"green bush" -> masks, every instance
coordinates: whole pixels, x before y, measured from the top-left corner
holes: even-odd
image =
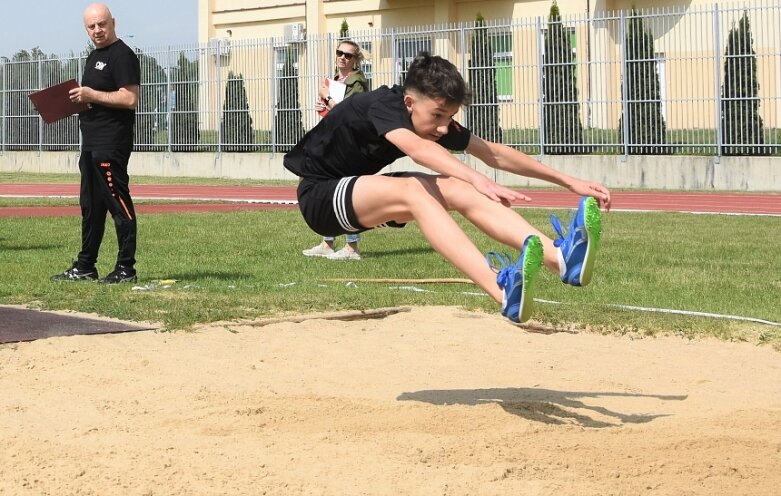
[[[585,148],[577,145],[583,143],[578,97],[573,59],[568,33],[563,26],[557,4],[554,0],[550,11],[545,38],[545,50],[543,70],[544,84],[543,102],[544,124],[544,150],[546,154],[570,154],[585,153]]]
[[[619,121],[619,128],[625,141],[628,145],[628,153],[634,155],[670,154],[668,147],[658,145],[666,143],[666,124],[661,112],[661,88],[655,58],[653,36],[646,28],[643,20],[633,8],[631,16],[628,20],[625,40],[626,70],[623,76],[626,82],[626,95],[628,115],[622,115]],[[624,135],[624,119],[627,119],[626,125],[629,135]]]
[[[757,67],[756,54],[753,48],[753,41],[747,12],[744,13],[737,26],[730,30],[726,46],[724,80],[722,88],[722,112],[721,121],[724,145],[722,151],[723,155],[762,155],[767,153],[765,147],[744,145],[764,145],[763,121],[759,113]]]
[[[482,15],[478,13],[475,24],[476,28],[471,40],[470,59],[468,72],[469,82],[473,92],[472,105],[466,108],[467,120],[467,127],[478,136],[489,141],[502,142],[502,133],[499,123],[499,114],[496,83],[496,69],[494,65],[494,51],[488,36],[488,31],[485,25],[485,20]]]
[[[252,150],[253,137],[252,120],[249,111],[249,106],[243,76],[230,71],[227,82],[225,100],[223,106],[223,116],[221,124],[221,142],[223,150],[229,152],[243,152]]]

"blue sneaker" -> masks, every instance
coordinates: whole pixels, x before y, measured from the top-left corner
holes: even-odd
[[[565,234],[558,218],[554,215],[550,216],[551,223],[560,238],[554,241],[554,245],[560,249],[559,262],[564,268],[561,278],[564,283],[576,286],[586,286],[591,280],[597,251],[599,247],[601,234],[601,213],[597,201],[592,197],[583,197],[580,201],[578,210],[571,222],[568,233]]]
[[[490,267],[497,272],[497,283],[503,291],[503,298],[501,314],[516,323],[522,323],[530,318],[533,299],[533,282],[543,262],[543,250],[542,243],[539,237],[535,235],[530,235],[525,239],[518,261],[514,264],[506,253],[489,252],[485,257]]]

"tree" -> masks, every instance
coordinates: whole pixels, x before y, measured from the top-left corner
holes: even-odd
[[[496,82],[496,69],[494,65],[494,51],[489,37],[484,17],[478,12],[475,23],[475,31],[471,38],[469,67],[468,72],[470,84],[473,93],[472,98],[472,104],[466,109],[469,129],[478,136],[489,141],[502,142],[502,133],[499,123],[499,112]]]
[[[156,145],[156,134],[166,128],[164,116],[167,109],[167,77],[165,71],[154,57],[138,52],[141,71],[141,80],[134,132],[136,146],[142,145],[146,149],[162,149],[163,145]]]
[[[624,97],[627,102],[628,115],[622,115],[619,124],[623,138],[628,144],[629,154],[639,155],[662,154],[669,152],[666,146],[647,146],[655,144],[657,145],[666,143],[666,125],[661,110],[661,92],[655,57],[653,37],[650,31],[645,28],[644,21],[633,8],[629,19],[625,38],[626,70],[625,75],[627,93]],[[624,136],[624,126],[623,121],[626,117],[628,128],[628,136]]]
[[[38,61],[45,58],[44,54],[36,47],[29,52],[25,50],[21,50],[15,54],[6,66],[5,80],[3,86],[7,91],[4,114],[8,123],[5,127],[5,142],[9,150],[27,150],[37,148],[40,139],[39,132],[39,117],[27,95],[32,91],[39,88],[39,66]]]
[[[7,92],[4,101],[4,114],[9,125],[5,127],[5,142],[10,150],[25,150],[36,149],[40,146],[48,150],[58,150],[77,149],[79,141],[78,117],[71,116],[49,124],[43,124],[34,106],[28,97],[31,92],[57,84],[77,76],[77,69],[73,61],[62,61],[54,55],[47,55],[36,47],[29,51],[21,50],[14,55],[12,59],[4,64],[3,85]]]
[[[180,53],[177,67],[171,69],[172,100],[171,104],[172,110],[171,122],[169,130],[170,135],[169,139],[174,151],[189,151],[197,149],[199,139],[198,118],[198,63],[187,59],[184,53]]]
[[[347,22],[344,18],[341,24],[339,35],[339,39],[344,39],[348,37],[349,35],[349,27]]]
[[[223,108],[223,116],[221,126],[221,139],[224,144],[223,151],[252,151],[253,136],[252,119],[249,112],[249,106],[244,82],[242,74],[236,75],[230,70],[226,87],[226,93]]]
[[[275,123],[276,131],[276,149],[280,151],[289,151],[304,134],[304,128],[302,122],[302,116],[299,101],[298,72],[294,63],[297,52],[293,47],[289,46],[285,50],[285,60],[279,80],[279,95],[276,107]]]
[[[757,67],[756,54],[753,48],[753,42],[748,15],[745,11],[738,24],[729,31],[725,55],[724,82],[722,88],[722,112],[721,121],[724,146],[722,151],[724,155],[758,155],[767,153],[764,147],[734,145],[760,145],[764,143],[762,118],[759,114]]]
[[[583,134],[575,75],[575,68],[569,34],[564,28],[557,3],[554,1],[550,9],[544,43],[543,80],[544,154],[564,154],[583,153],[584,146],[563,146],[561,145],[583,144]]]
[[[49,124],[42,124],[42,138],[41,142],[44,149],[49,150],[77,150],[79,143],[79,125],[78,116],[73,115]],[[40,80],[42,88],[48,87],[78,77],[78,59],[57,59],[54,55],[50,55],[46,60],[41,60],[39,64],[41,73]]]

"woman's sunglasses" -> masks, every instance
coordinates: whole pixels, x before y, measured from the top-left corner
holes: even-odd
[[[355,53],[344,52],[340,50],[336,49],[336,57],[340,57],[344,56],[346,60],[350,60],[354,57]]]

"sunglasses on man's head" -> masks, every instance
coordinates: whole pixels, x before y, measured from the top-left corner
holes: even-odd
[[[336,49],[336,57],[340,57],[344,56],[347,60],[351,60],[354,56],[356,54],[348,52],[344,52],[340,50]]]

